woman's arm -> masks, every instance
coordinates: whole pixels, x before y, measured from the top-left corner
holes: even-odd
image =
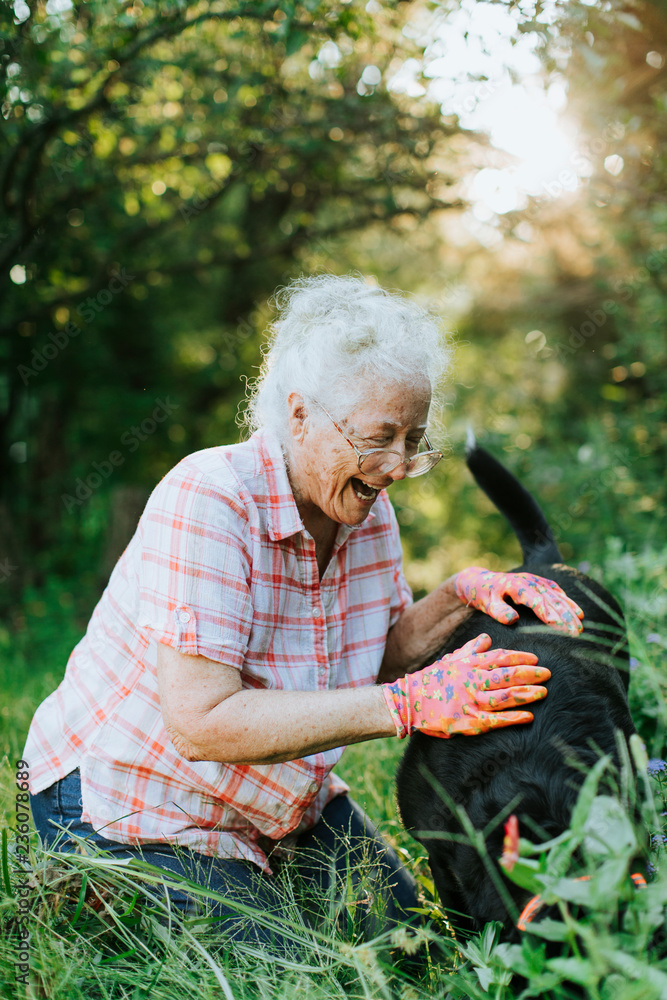
[[[384,656],[376,683],[391,682],[424,665],[430,657],[435,656],[444,642],[464,620],[472,614],[474,609],[466,606],[456,594],[454,583],[455,575],[442,583],[429,594],[404,610],[389,632]]]
[[[382,737],[396,736],[396,729],[380,687],[375,686],[321,691],[292,691],[269,689],[242,689],[239,669],[203,657],[184,654],[163,643],[158,643],[157,667],[159,696],[165,728],[176,750],[187,760],[245,764],[268,764],[292,760],[328,749]]]

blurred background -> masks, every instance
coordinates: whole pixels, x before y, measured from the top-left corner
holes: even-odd
[[[635,574],[648,581],[655,621],[664,611],[667,557],[664,539],[667,371],[667,207],[666,194],[667,10],[662,2],[388,2],[112,0],[17,0],[1,5],[0,234],[0,649],[39,683],[24,695],[32,704],[55,687],[153,487],[186,453],[239,439],[236,413],[247,379],[256,376],[274,289],[301,273],[361,271],[371,281],[414,294],[438,308],[454,346],[454,362],[433,436],[448,455],[431,476],[392,488],[404,540],[407,574],[417,597],[469,562],[509,569],[520,553],[505,523],[473,484],[462,459],[466,425],[535,492],[554,526],[565,559],[584,568],[613,564],[618,579]]]

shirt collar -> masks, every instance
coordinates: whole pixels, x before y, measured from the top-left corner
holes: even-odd
[[[252,436],[257,442],[267,483],[267,529],[270,538],[276,542],[304,530],[303,524],[291,488],[287,472],[285,458],[280,442],[275,433],[268,428],[262,428]]]
[[[262,428],[253,435],[258,445],[267,481],[267,528],[269,536],[273,541],[279,541],[299,532],[306,530],[298,511],[287,473],[285,457],[280,441],[274,432],[268,428]],[[359,529],[376,517],[375,511],[371,510],[362,524],[353,526],[340,525],[336,540],[337,548],[347,539],[350,531]]]

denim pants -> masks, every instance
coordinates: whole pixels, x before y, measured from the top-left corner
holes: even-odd
[[[298,836],[294,858],[301,913],[311,927],[333,907],[349,924],[351,908],[340,905],[342,898],[353,901],[354,930],[367,938],[402,923],[419,923],[411,908],[419,906],[415,881],[357,803],[345,793],[328,802],[317,825]],[[65,852],[76,850],[76,842],[65,836],[50,820],[119,858],[137,857],[177,876],[182,875],[235,901],[282,919],[288,919],[288,901],[277,880],[251,861],[207,856],[183,847],[172,848],[168,843],[146,844],[136,847],[106,839],[81,820],[82,810],[80,773],[77,769],[43,791],[29,797],[35,826],[44,844]],[[220,929],[229,939],[270,948],[276,957],[303,958],[298,948],[275,927],[268,927],[217,901],[208,912],[220,921]],[[171,905],[185,914],[197,912],[197,901],[184,890],[168,888]]]

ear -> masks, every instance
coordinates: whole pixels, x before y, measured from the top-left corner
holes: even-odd
[[[300,393],[294,391],[289,394],[287,401],[288,407],[288,421],[292,437],[295,442],[303,443],[307,428],[309,414],[306,403]]]

